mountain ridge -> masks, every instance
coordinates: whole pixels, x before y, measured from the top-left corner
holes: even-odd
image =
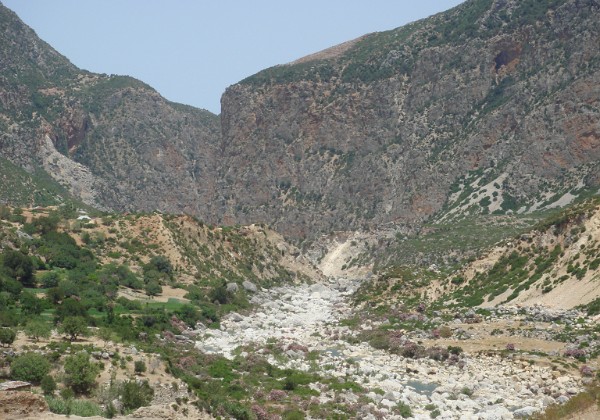
[[[526,212],[593,191],[600,185],[598,107],[598,35],[593,29],[599,6],[594,0],[521,1],[470,0],[448,11],[392,30],[370,34],[284,65],[266,69],[229,87],[223,95],[221,116],[167,101],[145,83],[126,76],[100,75],[78,70],[3,6],[2,76],[7,81],[0,90],[3,134],[0,143],[1,155],[31,173],[40,167],[79,198],[97,207],[122,211],[151,210],[191,213],[211,223],[268,223],[291,239],[312,241],[333,231],[370,231],[392,223],[405,230],[441,218]]]

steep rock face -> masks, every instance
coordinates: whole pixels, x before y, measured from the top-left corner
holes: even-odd
[[[186,212],[210,218],[216,171],[215,156],[220,136],[219,118],[210,112],[168,102],[147,85],[128,77],[100,75],[80,70],[45,43],[12,12],[0,4],[0,152],[3,157],[31,172],[41,167],[82,201],[100,208],[119,210],[159,210],[171,212]]]
[[[367,228],[390,222],[418,223],[429,216],[459,206],[464,213],[526,211],[560,198],[565,193],[598,186],[600,151],[600,34],[596,28],[600,15],[600,4],[593,0],[566,0],[546,2],[506,0],[471,0],[448,12],[387,32],[372,34],[334,50],[263,71],[227,89],[222,99],[223,177],[222,193],[228,220],[241,222],[268,221],[290,236],[302,237],[330,231]],[[477,188],[488,183],[498,186],[481,191]]]

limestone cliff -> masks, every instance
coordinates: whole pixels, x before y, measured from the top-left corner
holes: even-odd
[[[314,236],[321,232],[367,228],[390,222],[418,223],[432,215],[452,212],[473,213],[524,211],[558,202],[564,195],[598,187],[600,168],[600,32],[596,31],[600,16],[599,2],[591,0],[526,1],[508,0],[470,0],[447,12],[388,32],[370,34],[360,39],[295,62],[267,69],[228,88],[222,99],[223,191],[230,220],[246,222],[267,220],[292,237]]]

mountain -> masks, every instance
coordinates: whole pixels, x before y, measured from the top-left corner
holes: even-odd
[[[61,184],[75,197],[98,208],[120,210],[157,210],[207,215],[211,205],[215,178],[215,156],[220,135],[219,118],[207,111],[169,102],[144,83],[129,77],[96,74],[80,70],[43,41],[11,11],[0,4],[0,129],[0,155],[30,173],[47,173],[52,179]]]
[[[229,220],[244,222],[266,220],[288,236],[302,238],[338,230],[370,229],[391,222],[417,227],[426,220],[477,214],[523,212],[565,205],[585,191],[596,193],[600,184],[600,34],[596,29],[600,14],[599,2],[591,0],[558,0],[543,2],[531,0],[469,0],[454,9],[394,30],[369,35],[297,61],[267,69],[228,88],[222,97],[223,189]]]
[[[8,9],[0,5],[0,100],[1,106],[0,165],[15,165],[29,173],[61,185],[75,198],[100,209],[187,212],[209,222],[231,224],[268,223],[288,238],[313,240],[334,231],[367,231],[393,228],[410,233],[428,223],[451,223],[464,217],[522,214],[565,206],[577,198],[597,193],[600,185],[600,64],[598,22],[600,7],[597,0],[469,0],[454,9],[390,31],[370,34],[284,65],[266,69],[228,88],[223,96],[221,116],[164,100],[154,89],[130,77],[94,74],[79,69],[41,40]]]

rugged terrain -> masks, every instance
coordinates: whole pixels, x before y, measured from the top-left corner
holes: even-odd
[[[7,168],[5,160],[45,179],[47,184],[52,180],[61,185],[74,197],[97,208],[125,210],[159,210],[208,216],[216,181],[216,153],[220,136],[219,118],[210,112],[168,102],[149,86],[130,77],[95,74],[79,69],[44,42],[11,11],[0,4],[0,132],[0,167]],[[35,197],[3,196],[3,201],[21,205],[51,204],[61,201],[64,191],[57,197]]]
[[[313,240],[332,231],[366,231],[392,224],[404,232],[420,227],[424,221],[492,213],[526,212],[566,205],[577,196],[599,190],[598,43],[599,4],[593,0],[558,0],[547,2],[506,0],[469,0],[454,9],[391,31],[371,34],[296,61],[264,70],[228,88],[222,98],[222,116],[168,102],[146,84],[129,77],[95,74],[80,70],[41,40],[9,10],[0,6],[2,25],[0,58],[1,156],[34,176],[54,179],[78,199],[99,208],[119,210],[155,210],[190,213],[212,223],[267,223],[289,238]],[[14,204],[40,204],[48,188],[39,187],[42,194]]]
[[[563,0],[550,2],[471,0],[449,11],[390,31],[370,34],[332,50],[296,62],[267,69],[227,89],[222,99],[222,128],[225,189],[230,197],[227,208],[232,221],[269,220],[277,229],[295,238],[336,230],[361,230],[391,222],[415,226],[435,214],[467,214],[521,212],[567,202],[584,188],[599,189],[599,66],[597,25],[600,8],[596,1]]]

